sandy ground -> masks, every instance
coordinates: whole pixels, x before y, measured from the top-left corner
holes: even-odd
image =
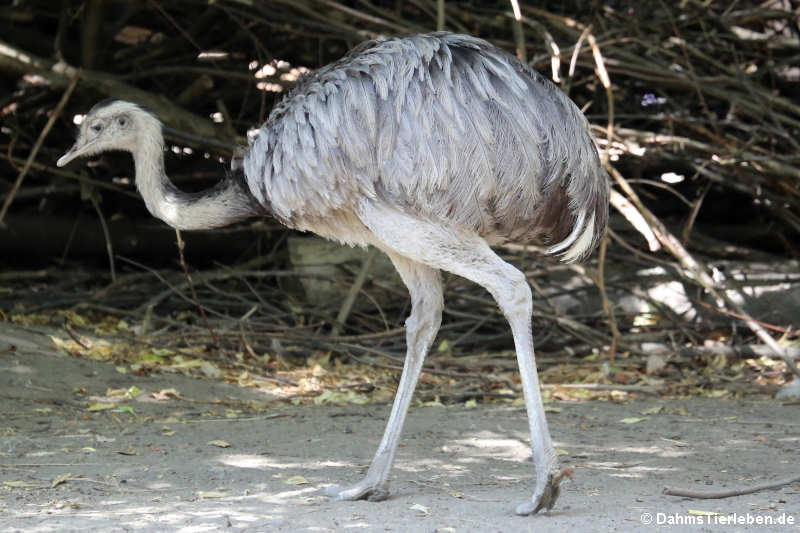
[[[525,413],[521,408],[491,406],[415,408],[411,411],[396,463],[390,500],[381,503],[332,501],[320,491],[329,484],[356,482],[367,466],[382,432],[389,405],[289,407],[272,401],[259,410],[246,407],[269,399],[256,391],[175,374],[138,377],[117,373],[112,364],[77,359],[54,352],[47,338],[0,323],[0,532],[267,532],[387,531],[404,532],[800,531],[800,484],[721,500],[694,500],[662,495],[665,484],[703,490],[745,486],[787,477],[800,471],[800,408],[763,397],[741,400],[655,399],[618,403],[599,402],[551,404],[561,411],[548,413],[551,431],[563,463],[576,469],[573,481],[562,484],[562,495],[553,511],[532,517],[515,517],[513,507],[532,492],[532,466],[527,445]],[[175,388],[184,398],[125,402],[134,412],[87,411],[91,396],[134,385],[147,393]],[[657,405],[665,407],[663,414],[641,414]],[[757,525],[766,520],[794,522],[790,525]],[[621,423],[622,418],[649,418],[634,424]],[[724,523],[732,512],[739,524]],[[722,512],[717,518],[697,512]]]

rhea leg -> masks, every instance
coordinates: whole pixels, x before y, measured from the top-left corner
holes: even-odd
[[[510,325],[513,335],[526,405],[536,477],[536,484],[532,498],[516,507],[517,514],[530,514],[553,506],[559,493],[558,461],[551,441],[541,397],[535,360],[531,327],[532,309],[532,293],[523,273],[497,256],[482,238],[472,233],[466,233],[413,217],[390,208],[365,202],[358,216],[380,241],[389,243],[397,253],[434,268],[450,271],[482,285],[491,293]]]
[[[350,487],[331,487],[327,491],[339,499],[352,500],[366,498],[372,501],[379,501],[388,498],[388,478],[395,456],[404,422],[423,364],[425,356],[439,329],[443,304],[442,290],[439,271],[388,251],[389,256],[409,291],[412,302],[412,310],[406,322],[407,353],[402,374],[390,416],[382,440],[366,475],[361,481]]]

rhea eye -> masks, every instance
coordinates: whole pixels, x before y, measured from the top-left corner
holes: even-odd
[[[122,117],[118,118],[118,124],[123,127],[125,127],[127,124],[127,120],[125,117]]]
[[[91,130],[95,132],[95,133],[99,133],[103,128],[103,126],[99,123],[97,123],[91,126]]]

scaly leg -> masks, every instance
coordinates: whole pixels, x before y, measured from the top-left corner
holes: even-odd
[[[359,482],[349,487],[329,487],[326,492],[343,500],[354,500],[366,498],[372,501],[379,501],[388,498],[388,478],[395,456],[404,422],[427,352],[439,329],[443,304],[442,291],[439,271],[391,252],[387,252],[410,293],[412,302],[411,313],[406,321],[407,353],[402,374],[390,416],[381,442],[365,477]]]
[[[364,201],[358,216],[379,241],[391,247],[395,253],[436,269],[447,270],[482,285],[491,293],[510,325],[514,340],[528,417],[533,458],[535,463],[536,485],[531,499],[517,506],[516,513],[525,515],[552,508],[559,494],[558,462],[549,432],[541,397],[535,360],[531,327],[532,309],[532,294],[524,274],[498,257],[480,236],[416,218],[392,208]]]

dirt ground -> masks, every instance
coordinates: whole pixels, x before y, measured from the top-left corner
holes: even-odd
[[[698,531],[800,531],[800,484],[721,500],[691,500],[661,494],[665,485],[703,490],[742,487],[787,477],[800,471],[800,407],[757,396],[739,400],[657,398],[620,403],[598,402],[554,402],[547,417],[563,465],[574,467],[574,480],[562,484],[562,494],[553,511],[532,517],[514,516],[513,507],[533,491],[524,409],[505,406],[416,407],[410,413],[394,471],[391,499],[382,503],[332,501],[321,493],[325,485],[356,482],[367,466],[381,436],[389,405],[291,407],[253,390],[172,373],[139,377],[118,373],[113,364],[77,359],[56,352],[47,336],[0,323],[0,532],[259,532],[394,531],[401,532]],[[174,388],[182,398],[164,394],[158,400],[145,393],[123,404],[131,409],[88,411],[93,395],[104,395],[107,389],[135,387],[150,393]],[[645,418],[637,423],[621,423],[630,418]],[[664,406],[662,414],[649,414],[658,406]],[[784,524],[762,525],[766,519]],[[242,408],[262,404],[264,409]]]

